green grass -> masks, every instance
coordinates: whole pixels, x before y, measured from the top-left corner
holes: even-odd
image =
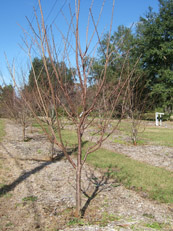
[[[128,121],[124,121],[122,120],[118,127],[119,130],[127,134],[129,134],[131,126],[130,122]]]
[[[106,212],[105,211],[102,215],[101,219],[96,223],[97,225],[97,223],[101,226],[103,227],[108,226],[106,225],[113,221],[119,221],[117,220],[121,219],[113,214],[110,214]]]
[[[173,203],[173,173],[170,172],[162,168],[156,167],[130,158],[121,154],[118,154],[105,149],[100,149],[95,152],[89,155],[87,159],[88,163],[94,166],[104,170],[109,169],[111,173],[111,177],[115,178],[120,183],[131,189],[132,188],[137,191],[143,191],[147,193],[148,197],[161,202],[169,203]],[[74,141],[75,139],[74,133],[66,130],[64,134],[64,139]],[[88,142],[83,145],[83,151],[85,152],[86,148],[92,143]]]
[[[147,193],[148,197],[161,202],[169,203],[173,203],[173,173],[161,168],[155,167],[148,164],[137,161],[130,158],[121,154],[118,154],[105,149],[100,149],[95,152],[89,155],[87,159],[87,162],[92,165],[101,169],[105,170],[109,168],[111,172],[111,176],[117,180],[128,188],[132,188],[138,191],[143,191]],[[68,143],[74,144],[77,140],[76,135],[73,131],[65,130],[61,133],[63,134],[63,139],[68,141]],[[83,146],[83,153],[86,149],[92,143],[86,142]]]
[[[128,144],[127,141],[123,140],[122,137],[121,137],[114,139],[114,143],[122,144],[126,145],[124,144]]]
[[[166,128],[162,127],[150,126],[143,127],[145,126],[141,124],[139,131],[137,143],[139,145],[151,144],[156,145],[160,145],[173,147],[173,129]],[[131,137],[131,132],[130,134],[131,126],[131,122],[126,120],[122,120],[118,128],[121,134],[116,138],[113,140],[115,143],[126,144],[131,144],[133,143],[129,140],[131,139],[125,139]],[[68,130],[62,130],[62,134],[65,139],[67,140],[64,140],[67,145],[71,146],[71,147],[77,143],[77,137],[74,131],[70,131],[72,132],[70,134]],[[41,126],[34,122],[33,126],[39,128]],[[46,130],[48,130],[48,128],[47,124],[43,125]],[[112,125],[116,125],[117,121],[115,120],[112,124]]]
[[[75,132],[74,131],[70,131],[66,129],[62,129],[61,132],[63,141],[65,145],[67,145],[70,149],[70,147],[72,148],[76,146],[77,144],[77,136]],[[33,127],[38,128],[40,132],[40,133],[44,133],[44,132],[41,127],[38,123],[33,123]],[[43,126],[46,130],[47,132],[48,130],[48,126],[47,124],[43,124]],[[58,134],[56,135],[58,140],[59,140]]]
[[[31,201],[32,202],[37,201],[38,198],[35,196],[27,196],[29,197],[25,197],[21,200],[24,201]]]
[[[9,222],[4,226],[8,227],[13,226],[13,223]]]
[[[70,219],[70,220],[67,224],[67,226],[77,226],[75,225],[81,226],[86,225],[86,222],[84,220],[80,219],[73,217],[75,218]]]
[[[153,126],[145,126],[141,123],[138,135],[138,139],[137,144],[141,145],[150,144],[157,145],[168,146],[172,147],[173,145],[173,129],[163,127],[156,127],[153,121]],[[121,134],[120,138],[118,139],[119,143],[123,144],[128,142],[123,139],[123,138],[127,137],[131,137],[131,131],[130,133],[131,127],[131,123],[130,121],[122,120],[118,128]],[[114,142],[118,143],[116,138]],[[113,122],[114,125],[117,122]]]
[[[0,142],[5,135],[5,131],[4,128],[5,130],[5,125],[3,120],[1,118],[0,121]]]
[[[87,161],[94,166],[105,170],[109,168],[111,172],[111,176],[117,180],[128,188],[132,188],[138,191],[143,191],[147,193],[149,197],[158,201],[163,202],[169,203],[173,203],[173,173],[161,168],[155,167],[132,159],[126,156],[109,151],[104,149],[100,149],[89,156]]]
[[[14,195],[11,193],[6,193],[2,196],[7,199],[9,198],[9,199]]]
[[[151,228],[157,230],[162,230],[164,226],[165,225],[157,222],[153,222],[155,223],[147,224],[146,223],[146,227]]]
[[[169,146],[173,146],[173,129],[164,128],[160,128],[161,127],[157,128],[147,128],[141,136],[142,139],[145,139],[149,142],[147,143],[151,143],[157,145]]]
[[[36,123],[38,122],[33,122],[32,125],[33,127],[38,128],[40,133],[44,133],[40,125],[41,124]],[[48,125],[47,124],[42,122],[42,127],[46,129],[47,132],[48,130]]]
[[[68,147],[73,147],[77,145],[77,134],[73,131],[66,130],[62,130],[62,136],[64,143],[66,143]],[[58,134],[57,137],[58,139]]]

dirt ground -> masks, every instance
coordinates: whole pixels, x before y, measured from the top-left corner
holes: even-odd
[[[22,128],[13,121],[6,120],[6,136],[0,144],[0,231],[33,231],[37,230],[44,231],[51,231],[62,230],[66,231],[79,230],[87,231],[140,230],[173,230],[173,205],[161,204],[143,197],[132,190],[128,190],[121,185],[116,185],[113,180],[103,177],[103,173],[97,171],[86,165],[83,172],[83,188],[88,192],[89,198],[83,196],[82,201],[84,214],[84,218],[80,220],[75,220],[73,215],[75,203],[75,188],[74,190],[75,173],[72,167],[61,154],[57,150],[57,160],[53,162],[49,162],[48,158],[51,148],[49,143],[44,136],[35,131],[31,133],[29,127],[27,131],[28,142],[22,142]],[[153,146],[137,147],[117,145],[106,142],[105,147],[128,155],[132,158],[148,162],[156,166],[164,167],[169,170],[173,170],[173,149]],[[145,152],[145,160],[141,158]]]

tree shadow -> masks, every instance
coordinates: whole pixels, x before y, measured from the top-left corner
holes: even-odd
[[[6,157],[2,157],[2,159],[6,159],[10,158],[13,159],[14,163],[19,170],[20,168],[21,173],[19,177],[12,182],[12,183],[4,185],[1,187],[0,188],[0,197],[2,197],[6,195],[8,193],[16,188],[20,183],[25,182],[29,195],[32,195],[33,193],[32,185],[28,184],[27,179],[28,178],[32,175],[40,171],[46,167],[58,161],[61,161],[65,156],[63,152],[57,149],[56,150],[55,156],[51,161],[33,158],[19,158],[14,156],[8,149],[4,143],[0,142],[0,144],[5,151],[6,153]],[[37,205],[38,204],[34,201],[33,200],[31,205],[33,210],[34,216],[34,226],[39,229],[39,228],[43,227],[42,226],[40,219],[39,212]],[[35,161],[41,164],[38,165],[40,166],[35,167],[32,169],[28,171],[25,171],[25,169],[23,169],[20,163],[20,161]],[[68,155],[71,155],[72,153],[77,151],[77,146],[73,148],[67,150]]]
[[[117,181],[116,180],[109,182],[109,181],[111,178],[111,168],[107,168],[109,169],[100,177],[96,177],[93,172],[89,177],[87,174],[87,179],[89,180],[89,184],[86,190],[82,190],[82,193],[88,198],[81,210],[81,217],[83,218],[85,214],[88,207],[93,199],[100,193],[104,190],[111,188],[111,185],[116,182],[117,184]],[[93,186],[94,184],[94,189],[90,195],[87,192],[92,184]]]
[[[43,162],[38,166],[30,170],[25,172],[25,171],[21,166],[17,158],[14,157],[2,143],[0,143],[2,147],[3,147],[7,154],[7,158],[8,156],[12,159],[13,159],[16,165],[20,170],[22,172],[20,176],[10,184],[2,186],[0,189],[0,197],[5,196],[8,192],[12,191],[15,187],[24,181],[28,178],[33,174],[40,171],[41,170],[45,167],[53,163],[50,161]],[[34,225],[36,228],[40,228],[41,226],[40,218],[38,210],[37,205],[33,200],[31,205],[33,210],[34,216]],[[32,195],[33,191],[32,189],[32,185],[28,184],[28,182],[26,182],[26,187],[28,191],[28,193]]]
[[[4,186],[0,188],[0,197],[11,191],[18,185],[32,175],[40,171],[45,167],[55,162],[60,161],[65,157],[64,153],[62,151],[58,150],[56,150],[56,154],[54,158],[50,161],[42,160],[43,159],[27,158],[16,158],[9,152],[5,146],[1,143],[1,145],[6,152],[15,162],[17,166],[21,169],[21,168],[17,160],[28,161],[28,160],[31,161],[43,162],[43,163],[29,171],[25,172],[14,181],[10,184],[8,185],[4,185]],[[75,152],[76,152],[78,147],[77,146],[74,148],[72,148],[67,151],[68,155],[70,155]],[[84,141],[83,144],[83,145],[88,142],[86,141]]]
[[[44,163],[43,163],[35,168],[31,170],[24,173],[20,176],[14,181],[10,184],[8,185],[4,185],[4,186],[0,188],[0,196],[2,196],[13,190],[14,188],[25,180],[33,174],[35,174],[35,173],[40,171],[41,170],[45,167],[53,163],[49,161],[48,161]]]
[[[33,158],[29,159],[16,158],[9,152],[5,146],[1,143],[1,145],[9,156],[13,159],[14,159],[16,165],[23,171],[25,170],[21,169],[20,165],[17,160],[33,160],[39,162],[43,162],[38,166],[26,172],[25,172],[21,175],[15,180],[10,184],[2,186],[0,189],[0,197],[6,194],[11,191],[18,185],[24,181],[32,175],[40,171],[47,166],[52,164],[53,163],[57,161],[60,161],[64,156],[63,152],[59,151],[59,153],[57,153],[56,157],[57,158],[52,161],[49,161],[34,159]]]

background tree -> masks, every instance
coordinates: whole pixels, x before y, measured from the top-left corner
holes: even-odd
[[[121,75],[122,70],[122,66],[128,61],[128,67],[132,70],[134,66],[137,59],[136,57],[134,58],[133,54],[134,44],[135,38],[131,31],[131,29],[122,25],[118,27],[117,31],[114,32],[110,39],[110,42],[108,52],[110,56],[110,57],[107,70],[107,81],[114,83],[116,83],[118,79]],[[103,40],[102,40],[98,49],[98,57],[93,64],[93,78],[98,79],[101,75],[102,70],[105,62],[106,57],[105,57],[109,35],[105,33]],[[125,66],[123,70],[124,70],[123,75],[126,76],[126,72],[128,72],[128,70],[127,69],[125,73]]]
[[[29,72],[29,77],[28,88],[31,89],[36,88],[36,85],[35,78],[36,77],[38,85],[41,87],[49,89],[49,85],[48,80],[46,75],[46,71],[44,66],[44,62],[42,58],[35,57],[32,62],[31,68]],[[75,72],[75,70],[67,67],[64,61],[61,62],[60,63],[56,62],[55,65],[56,69],[62,71],[61,75],[62,77],[62,81],[69,85],[72,85],[74,81],[72,72],[76,73]],[[51,80],[53,84],[53,87],[55,91],[59,89],[58,83],[55,76],[54,71],[52,67],[51,62],[49,58],[45,58],[48,71],[49,71]],[[33,70],[34,68],[34,72],[33,74]]]
[[[5,87],[0,86],[0,107],[1,117],[12,119],[14,119],[16,122],[21,124],[22,126],[23,136],[23,140],[24,142],[26,138],[25,134],[26,128],[29,124],[29,121],[30,113],[27,107],[26,106],[25,102],[20,96],[18,91],[18,95],[17,96],[14,87],[11,85],[9,85],[3,86]],[[25,93],[25,98],[26,96],[26,91]]]
[[[9,118],[14,117],[15,119],[16,115],[14,108],[15,106],[15,101],[16,97],[14,89],[12,85],[6,85],[4,86],[0,86],[0,113],[1,117]]]
[[[172,111],[173,99],[173,36],[173,0],[159,0],[159,13],[154,13],[150,7],[149,10],[145,18],[141,17],[137,27],[137,34],[136,32],[137,40],[137,47],[136,52],[141,55],[141,67],[145,74],[147,78],[148,90],[148,94],[150,95],[150,99],[153,98],[155,99],[155,107],[161,107],[168,111]]]

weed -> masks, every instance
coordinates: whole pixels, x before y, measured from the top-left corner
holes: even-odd
[[[106,212],[105,211],[102,215],[102,219],[99,221],[99,225],[104,227],[105,226],[110,222],[112,221],[116,221],[120,219],[120,218],[114,215],[115,214],[110,214]]]
[[[38,198],[35,196],[27,196],[29,197],[25,197],[21,200],[26,202],[28,201],[32,201],[31,202],[37,201]]]
[[[70,219],[70,220],[67,224],[67,226],[71,226],[78,225],[82,226],[86,224],[84,220],[80,219],[73,217],[75,218]]]
[[[120,139],[114,139],[114,143],[123,144],[127,144],[127,142],[122,139],[118,138]]]
[[[24,142],[28,142],[33,139],[29,137],[26,137],[24,141]]]
[[[10,198],[14,195],[11,193],[6,193],[6,195],[5,193],[3,197],[6,198]]]
[[[9,222],[4,226],[8,227],[13,226],[13,223]]]
[[[155,218],[154,215],[146,213],[144,213],[143,216],[149,218],[154,219]]]
[[[39,148],[37,151],[38,154],[41,154],[41,150]]]
[[[22,203],[16,203],[15,206],[15,208],[23,206]]]
[[[71,216],[69,215],[74,213],[73,212],[74,208],[72,207],[68,207],[61,212],[63,216],[64,215],[68,215]]]
[[[1,183],[0,184],[0,188],[6,187],[8,185]]]
[[[157,229],[158,230],[162,230],[164,226],[165,225],[157,222],[152,222],[154,223],[144,225],[149,228]]]

